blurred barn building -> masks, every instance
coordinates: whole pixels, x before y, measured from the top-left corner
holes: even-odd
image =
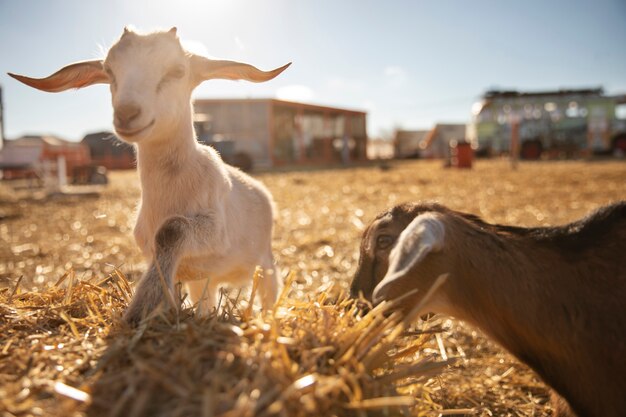
[[[199,99],[194,102],[195,114],[194,124],[198,138],[201,142],[210,144],[217,148],[225,159],[247,160],[256,167],[263,168],[297,165],[349,164],[349,163],[367,160],[366,112],[292,102],[274,99]]]
[[[397,158],[420,158],[420,145],[428,134],[429,130],[396,130],[394,140],[394,156]]]
[[[416,131],[402,130],[397,130],[395,136],[395,154],[397,158],[448,158],[451,143],[459,143],[465,141],[466,135],[466,124],[437,123],[431,130],[420,130]]]
[[[421,144],[422,150],[422,156],[428,158],[448,158],[451,144],[464,142],[466,139],[466,124],[437,123],[431,130]]]

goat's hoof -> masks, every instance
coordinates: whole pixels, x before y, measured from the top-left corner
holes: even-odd
[[[132,327],[137,327],[143,319],[143,315],[141,311],[131,306],[126,311],[123,316],[123,321],[127,324]]]
[[[141,302],[137,302],[137,300],[131,300],[131,301],[123,315],[123,321],[132,327],[137,327],[148,314],[152,309],[146,304]]]

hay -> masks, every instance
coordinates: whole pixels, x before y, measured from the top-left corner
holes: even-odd
[[[471,327],[439,317],[424,327],[406,329],[381,356],[368,356],[366,346],[373,352],[393,329],[365,332],[361,326],[379,330],[385,319],[379,312],[362,319],[347,314],[353,306],[340,300],[356,267],[361,230],[378,212],[402,201],[436,200],[452,208],[477,214],[489,221],[524,225],[563,224],[626,195],[626,165],[622,162],[580,162],[522,163],[515,173],[502,161],[479,161],[471,171],[445,170],[438,161],[393,163],[390,170],[368,168],[261,174],[279,206],[274,244],[276,259],[284,271],[291,271],[293,281],[279,303],[283,307],[276,316],[260,317],[246,304],[246,297],[235,307],[232,300],[223,299],[225,310],[220,316],[198,320],[185,308],[176,316],[155,317],[150,326],[135,332],[115,324],[129,296],[126,280],[132,281],[146,268],[132,237],[133,213],[139,193],[135,172],[112,172],[110,186],[100,198],[60,197],[40,201],[0,197],[0,303],[0,415],[173,415],[191,410],[205,416],[225,404],[238,405],[224,415],[252,414],[256,406],[279,415],[295,408],[295,414],[337,405],[327,415],[362,415],[381,411],[378,405],[388,405],[390,415],[409,406],[411,415],[464,414],[482,416],[551,415],[546,388],[534,374]],[[439,366],[430,371],[429,364],[444,361],[443,357],[458,358],[443,374]],[[236,400],[225,394],[227,389],[240,393]],[[348,362],[337,365],[337,356]]]
[[[402,337],[410,321],[395,314],[387,315],[390,305],[381,305],[364,315],[359,314],[356,302],[342,298],[332,304],[327,303],[327,292],[317,293],[305,301],[291,298],[285,290],[274,313],[260,314],[249,308],[253,303],[226,297],[221,311],[205,318],[196,318],[191,308],[163,311],[136,329],[129,328],[119,319],[131,295],[128,281],[120,271],[98,282],[78,281],[71,272],[56,285],[42,292],[27,292],[6,288],[0,292],[1,329],[0,404],[6,415],[93,415],[126,416],[157,415],[248,416],[281,415],[289,416],[360,415],[364,413],[403,414],[428,410],[433,406],[413,395],[400,395],[394,383],[412,378],[412,385],[442,371],[451,361],[421,358],[419,362],[396,370],[387,366],[404,358],[415,361],[426,340],[418,331]]]

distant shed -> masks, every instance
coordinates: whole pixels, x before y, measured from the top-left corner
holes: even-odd
[[[450,145],[451,141],[462,142],[466,140],[466,124],[452,124],[438,123],[428,134],[422,143],[421,148],[423,149],[422,156],[428,158],[447,158],[449,154]]]
[[[246,153],[252,160],[255,167],[272,167],[294,165],[311,165],[359,162],[367,159],[366,112],[272,99],[199,99],[194,102],[196,131],[199,141],[209,143],[223,141],[233,141],[236,153]]]
[[[396,158],[415,158],[420,156],[420,146],[428,134],[429,130],[396,130],[394,141],[394,154]]]

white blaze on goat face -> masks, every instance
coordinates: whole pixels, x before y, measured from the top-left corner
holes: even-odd
[[[406,276],[417,264],[424,260],[428,254],[439,251],[443,248],[445,239],[445,228],[444,224],[437,213],[423,213],[415,218],[405,229],[400,235],[397,242],[391,251],[389,257],[389,266],[386,274],[382,281],[375,288],[373,294],[373,299],[375,303],[382,301],[384,294],[388,292],[392,286],[401,285],[400,280]],[[427,289],[420,289],[418,290],[424,291]]]

